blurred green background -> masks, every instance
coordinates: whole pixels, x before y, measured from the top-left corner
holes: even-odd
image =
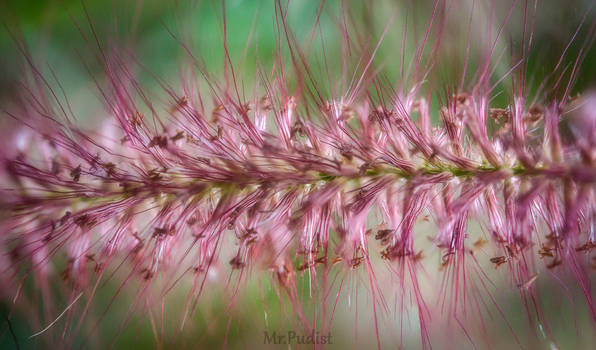
[[[188,56],[169,31],[191,45],[194,53],[204,61],[206,69],[216,75],[222,75],[223,49],[222,10],[220,1],[128,1],[88,0],[84,4],[100,40],[106,47],[121,47],[131,52],[147,68],[136,71],[139,80],[147,90],[159,91],[158,85],[150,72],[177,87],[182,62],[187,62]],[[47,74],[52,69],[65,89],[81,124],[93,124],[93,111],[101,110],[102,103],[85,67],[94,75],[101,74],[102,67],[95,58],[97,54],[81,2],[76,0],[54,1],[1,1],[0,10],[4,27],[0,32],[0,103],[9,109],[23,74],[24,61],[10,35],[26,42],[37,64]],[[222,281],[210,283],[189,326],[179,334],[180,316],[184,309],[189,285],[184,283],[167,298],[163,348],[258,348],[263,347],[263,331],[300,331],[291,314],[291,305],[282,296],[281,301],[269,274],[241,283],[241,292],[230,311],[227,306],[236,284],[225,285],[226,276],[220,276]],[[431,1],[377,1],[366,4],[360,1],[328,1],[325,5],[310,57],[322,82],[322,42],[328,62],[341,61],[340,36],[337,30],[343,8],[350,7],[354,22],[375,43],[393,13],[396,17],[375,61],[393,81],[399,80],[401,68],[402,40],[406,9],[409,14],[410,36],[420,39],[433,5]],[[267,72],[274,62],[276,46],[275,11],[272,1],[231,0],[226,2],[229,54],[240,75],[240,83],[249,94],[255,79],[257,61]],[[107,313],[92,336],[86,336],[95,323],[87,322],[76,340],[75,347],[104,348],[110,345],[121,349],[157,347],[150,320],[146,315],[134,316],[120,334],[119,329],[131,305],[136,301],[134,284],[121,293],[114,303],[109,306],[123,276],[117,276],[99,289],[88,317],[91,321],[107,309]],[[550,72],[591,4],[591,0],[539,1],[532,55],[528,68],[531,79],[527,82],[535,89]],[[551,321],[550,325],[562,349],[587,349],[596,342],[593,325],[589,319],[581,296],[577,290],[565,291],[551,279],[537,281],[543,294],[543,308]],[[361,271],[350,277],[360,281],[361,287],[345,287],[332,330],[335,341],[332,348],[375,348],[376,342],[366,276]],[[520,338],[539,330],[528,327],[517,289],[511,287],[504,270],[494,273],[496,295],[503,312]],[[16,312],[11,315],[11,324],[22,349],[42,348],[59,339],[66,320],[62,319],[45,335],[28,339],[35,332],[26,314]],[[445,50],[432,79],[448,82],[457,77],[465,43],[460,30],[447,30]],[[306,43],[311,34],[319,6],[316,1],[291,1],[287,20],[299,43]],[[483,337],[490,339],[496,349],[516,347],[513,337],[496,309],[489,305],[488,329]],[[434,348],[473,348],[461,331],[454,336],[450,329],[432,329]],[[589,46],[575,92],[591,88],[596,81],[596,50]],[[380,327],[383,346],[399,346],[400,316],[393,313],[385,315]],[[409,309],[404,317],[403,332],[405,348],[420,348],[417,311]],[[567,52],[566,62],[571,62],[583,46],[586,32],[594,20],[593,11],[587,14],[586,25]],[[520,13],[516,11],[505,37],[514,47],[521,42]],[[463,1],[466,5],[450,2],[460,28],[466,29],[470,1]],[[15,348],[7,322],[2,321],[0,329],[0,349]],[[308,276],[298,284],[308,311],[312,312],[312,304],[308,300]],[[431,276],[439,280],[437,257],[430,255],[426,260]],[[473,17],[479,24],[486,23],[486,9],[479,5]],[[406,62],[414,56],[415,42],[410,40],[405,46]],[[436,232],[434,227],[421,227],[418,232],[425,236]],[[522,338],[537,348],[550,348],[548,340],[538,344]],[[161,305],[153,305],[154,316],[158,325]],[[499,13],[506,13],[506,1],[496,6]],[[11,305],[4,302],[0,310],[6,316]],[[510,60],[505,53],[502,64],[504,73]],[[25,292],[34,295],[34,287],[30,282]],[[68,301],[57,297],[56,304],[66,306]],[[339,72],[339,65],[332,63],[331,72]],[[394,296],[388,295],[392,306]],[[571,280],[562,284],[575,285]],[[384,281],[389,286],[396,281]],[[430,292],[434,287],[425,285]]]

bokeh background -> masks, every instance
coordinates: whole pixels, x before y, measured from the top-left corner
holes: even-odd
[[[223,42],[222,4],[218,1],[117,1],[110,0],[61,1],[5,0],[0,3],[3,27],[0,31],[0,101],[3,109],[10,109],[25,73],[25,61],[14,42],[25,42],[38,67],[49,76],[53,72],[64,89],[81,125],[91,128],[101,121],[102,101],[90,77],[102,75],[101,63],[96,59],[98,52],[90,36],[89,21],[93,23],[98,38],[104,47],[129,53],[139,82],[159,101],[163,96],[155,76],[175,86],[179,84],[181,74],[188,74],[189,57],[177,39],[188,44],[207,70],[216,76],[222,74],[224,57]],[[213,275],[199,303],[198,311],[183,331],[179,331],[180,317],[184,310],[189,285],[184,282],[161,302],[167,306],[163,341],[157,341],[151,319],[146,313],[131,315],[124,328],[122,323],[135,300],[134,281],[112,301],[124,277],[118,275],[102,284],[81,334],[76,335],[75,348],[154,348],[159,343],[165,348],[263,348],[263,331],[301,331],[293,321],[291,305],[281,297],[268,273],[256,274],[257,278],[239,279]],[[341,58],[339,26],[342,12],[349,7],[352,23],[374,46],[393,14],[394,20],[375,59],[376,66],[396,83],[400,80],[403,63],[411,60],[433,8],[433,1],[326,1],[309,56],[317,72],[321,73],[323,50],[333,72],[339,73]],[[592,88],[596,81],[596,50],[585,46],[586,35],[595,18],[591,0],[538,0],[532,52],[528,66],[530,91],[535,91],[551,72],[581,21],[586,21],[576,39],[566,51],[565,64],[571,64],[581,49],[587,54],[573,94]],[[273,65],[276,53],[275,9],[272,0],[226,0],[228,42],[231,59],[237,69],[241,86],[250,94],[259,66],[266,71]],[[588,349],[596,343],[596,337],[582,295],[573,288],[575,282],[539,278],[536,282],[541,291],[542,307],[551,321],[550,326],[562,349]],[[501,22],[511,1],[497,1],[493,9],[487,1],[448,1],[451,20],[446,27],[442,52],[429,79],[433,88],[459,77],[465,47],[467,27],[472,3],[475,7],[471,34],[484,33],[492,12]],[[528,326],[518,290],[512,286],[505,270],[495,271],[488,263],[485,268],[494,280],[493,292],[509,324],[503,320],[495,307],[488,305],[486,337],[496,350],[518,347],[509,327],[514,329],[521,342],[532,348],[549,348],[553,346],[548,340],[534,341],[531,335],[542,331]],[[376,347],[376,338],[372,320],[372,302],[368,293],[365,272],[337,275],[346,281],[332,331],[334,342],[331,348]],[[11,305],[4,300],[1,306],[0,349],[15,348],[7,317],[22,349],[44,348],[59,338],[68,318],[61,319],[44,335],[30,339],[41,327],[35,327],[25,314],[10,311]],[[405,310],[403,319],[399,309],[380,318],[382,345],[395,347],[400,344],[402,334],[404,348],[420,348],[420,332],[414,308]],[[291,1],[288,10],[288,21],[298,43],[306,44],[309,40],[321,3],[314,1]],[[499,45],[504,53],[495,63],[497,76],[506,72],[511,63],[506,46],[520,46],[523,1],[519,1]],[[444,324],[439,321],[431,331],[435,348],[474,348],[457,326]],[[430,277],[424,287],[429,296],[434,290],[433,279],[439,280],[440,256],[429,253],[425,259]],[[423,241],[437,230],[431,224],[421,222],[416,231]],[[300,283],[306,310],[312,311],[308,281],[307,277]],[[495,104],[504,103],[510,87],[505,79],[493,100]],[[161,305],[146,305],[158,325]],[[69,298],[57,295],[53,303],[66,306]],[[24,289],[30,295],[35,295],[34,286],[29,282]],[[410,39],[403,44],[404,27],[408,29]],[[14,123],[2,114],[0,125]],[[242,291],[230,305],[236,286]],[[44,300],[37,299],[36,308],[43,309]],[[389,279],[383,282],[388,288],[397,281]],[[101,323],[92,322],[102,315]]]

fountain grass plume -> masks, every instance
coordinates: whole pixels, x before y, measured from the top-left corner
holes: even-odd
[[[422,346],[432,346],[429,327],[438,315],[460,322],[482,320],[483,308],[478,303],[478,293],[495,302],[486,285],[490,282],[485,269],[508,271],[510,287],[518,289],[531,323],[549,328],[541,310],[536,279],[551,276],[565,284],[571,281],[585,294],[585,304],[596,326],[592,286],[595,267],[596,92],[571,95],[585,55],[594,38],[594,24],[583,21],[569,43],[580,41],[578,33],[587,33],[578,56],[569,58],[566,51],[536,92],[528,86],[536,2],[516,1],[483,37],[487,42],[474,45],[474,28],[469,27],[459,78],[440,84],[435,77],[445,51],[446,23],[454,11],[452,2],[436,0],[426,20],[427,28],[419,38],[403,38],[417,43],[410,63],[403,61],[397,78],[385,74],[375,58],[392,21],[374,41],[344,12],[339,21],[341,60],[319,64],[310,53],[319,18],[308,41],[300,42],[288,26],[286,5],[275,1],[276,57],[270,68],[258,62],[254,82],[244,80],[228,49],[225,10],[222,15],[224,60],[221,74],[212,73],[186,44],[172,33],[187,53],[192,67],[182,73],[180,86],[156,77],[168,100],[158,103],[135,77],[133,68],[139,64],[130,52],[100,42],[89,19],[89,46],[94,45],[105,74],[95,82],[105,108],[100,129],[90,130],[81,126],[62,90],[37,68],[23,41],[15,40],[25,59],[28,72],[12,107],[4,112],[17,122],[0,153],[2,166],[0,279],[5,287],[1,295],[15,305],[36,309],[21,293],[26,280],[32,279],[45,300],[50,300],[56,279],[73,302],[84,296],[74,308],[84,318],[99,284],[124,269],[123,287],[134,282],[140,300],[166,294],[183,279],[191,281],[185,310],[178,320],[184,329],[212,275],[228,273],[240,280],[269,275],[283,298],[289,299],[296,322],[306,331],[329,332],[346,275],[360,274],[373,301],[374,329],[391,308],[388,298],[400,294],[398,311],[411,302],[417,311]],[[499,47],[514,9],[522,8],[523,36],[505,73],[494,72],[504,62]],[[302,305],[303,291],[296,286],[298,278],[306,278],[313,286],[307,294],[317,306],[311,315]],[[421,239],[416,227],[421,220],[433,222],[432,237]],[[436,308],[423,289],[430,282],[439,297]],[[503,104],[493,105],[505,82],[511,84]],[[437,266],[443,278],[427,281],[428,266]],[[76,333],[82,323],[73,320],[60,331]],[[58,312],[37,318],[38,324],[47,324]],[[432,250],[441,259],[429,262]],[[140,303],[131,307],[131,311],[144,309]]]

